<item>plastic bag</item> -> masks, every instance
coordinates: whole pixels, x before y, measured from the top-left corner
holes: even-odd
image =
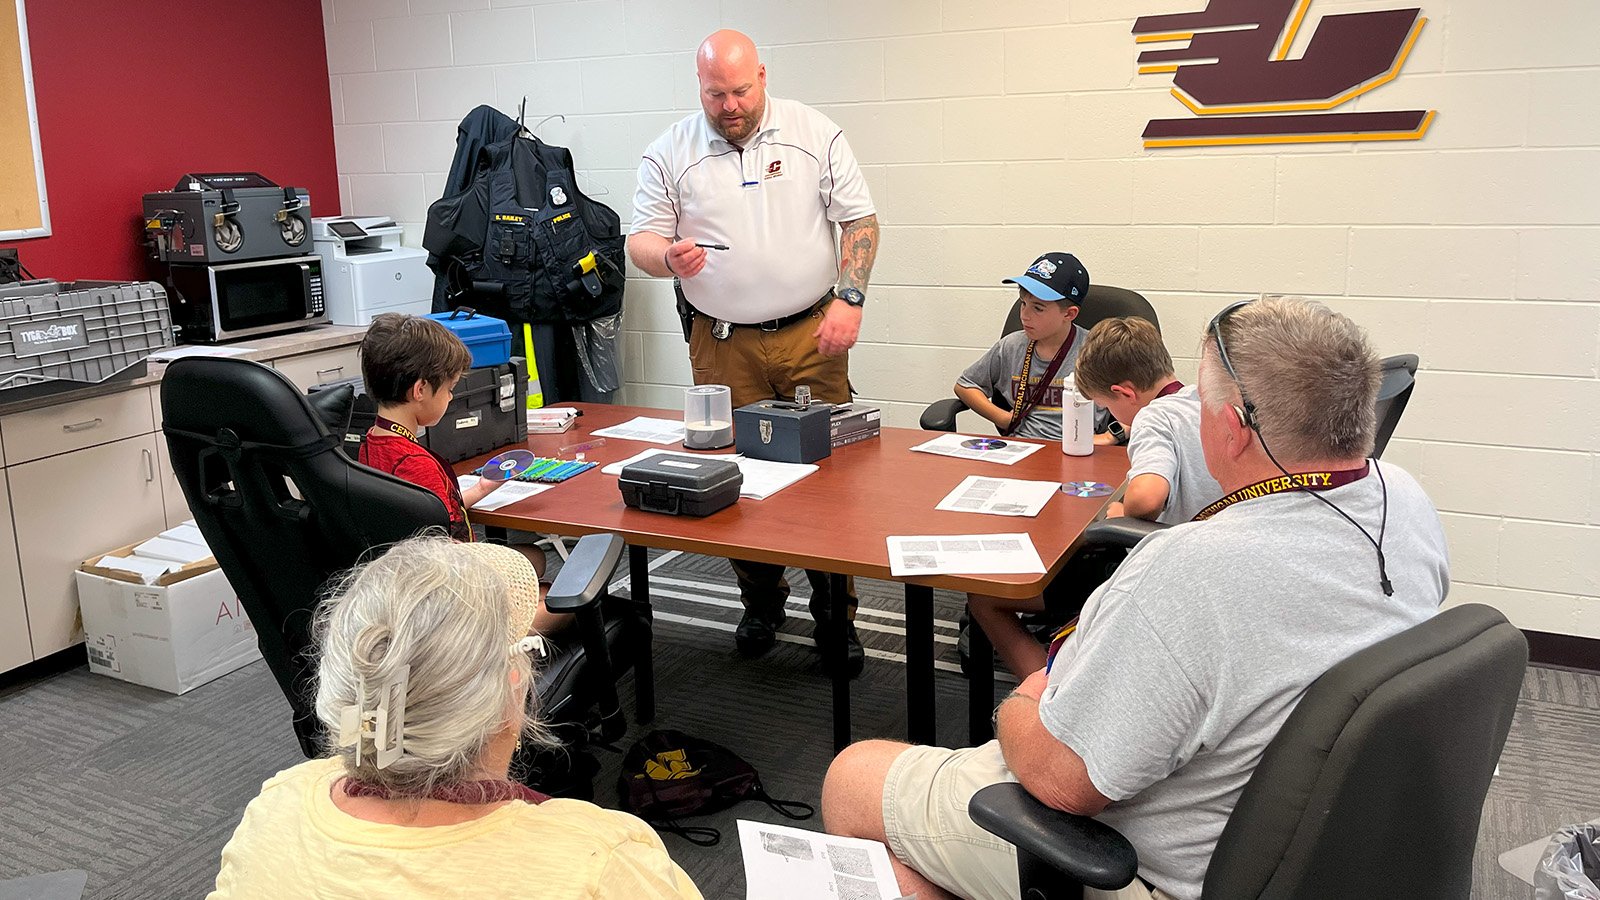
[[[617,313],[572,326],[574,342],[580,364],[588,380],[597,392],[606,393],[618,390],[620,386],[620,369],[618,357],[618,346],[622,329],[622,313]]]
[[[1545,851],[1534,874],[1534,900],[1600,900],[1600,822],[1564,827],[1552,836],[1551,844]]]

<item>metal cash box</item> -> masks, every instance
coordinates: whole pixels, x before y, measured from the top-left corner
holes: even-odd
[[[685,454],[660,454],[628,465],[620,472],[619,485],[625,505],[645,511],[676,515],[707,516],[737,502],[744,478],[736,463],[726,458],[692,456]]]
[[[830,423],[832,406],[827,403],[806,404],[777,400],[765,400],[738,408],[733,413],[737,453],[751,458],[771,461],[795,463],[811,463],[831,455]]]

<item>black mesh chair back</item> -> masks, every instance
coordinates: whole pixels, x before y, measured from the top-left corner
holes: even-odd
[[[332,434],[299,390],[281,373],[262,364],[238,359],[184,358],[171,363],[161,382],[162,423],[175,473],[197,524],[255,627],[262,654],[293,709],[295,731],[308,758],[323,753],[322,727],[315,716],[310,693],[310,624],[321,590],[330,577],[358,562],[369,550],[399,541],[431,526],[449,526],[443,503],[430,491],[352,461],[339,450],[341,435]]]
[[[1461,898],[1470,894],[1473,853],[1484,799],[1511,724],[1527,661],[1526,638],[1496,610],[1478,604],[1449,608],[1431,620],[1349,657],[1315,681],[1265,752],[1219,840],[1204,883],[1204,897],[1285,900],[1337,897]]]

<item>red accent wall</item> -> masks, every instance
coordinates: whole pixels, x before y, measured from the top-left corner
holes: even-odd
[[[52,235],[4,244],[17,247],[23,263],[35,276],[61,279],[141,279],[149,276],[139,238],[143,193],[171,189],[181,175],[191,171],[257,171],[277,183],[307,188],[315,215],[335,215],[339,209],[329,82],[320,0],[27,0],[26,13]]]

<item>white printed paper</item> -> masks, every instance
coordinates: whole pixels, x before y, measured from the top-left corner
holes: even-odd
[[[758,460],[740,456],[735,459],[744,477],[740,493],[741,497],[757,500],[763,500],[818,470],[818,465]]]
[[[941,510],[994,514],[998,515],[1036,517],[1052,497],[1060,492],[1060,483],[972,476],[968,476],[935,507]]]
[[[961,434],[943,434],[934,439],[909,448],[914,451],[930,453],[964,459],[999,463],[1005,465],[1012,465],[1042,448],[1043,444],[1022,441],[1012,438],[979,437]],[[980,442],[989,442],[995,445],[986,450],[975,446]]]
[[[630,458],[607,465],[601,470],[603,474],[619,475],[626,466],[651,457],[665,455],[698,460],[719,459],[732,461],[740,468],[743,478],[740,493],[741,498],[763,500],[819,470],[817,465],[778,462],[752,459],[736,454],[712,454],[683,452],[659,448],[650,448]]]
[[[557,485],[550,484],[513,481],[509,481],[472,505],[471,509],[483,511],[493,511],[550,489]],[[469,475],[458,475],[458,485],[463,492],[476,484],[479,476]]]
[[[789,827],[738,819],[737,823],[747,884],[746,900],[814,900],[819,897],[834,900],[902,900],[890,862],[887,849],[881,842],[836,836]]]
[[[948,574],[999,574],[1042,573],[1046,570],[1029,535],[1025,533],[1004,534],[907,536],[890,536],[886,538],[892,576]]]
[[[647,417],[636,417],[630,421],[591,432],[592,435],[662,444],[682,443],[685,436],[684,426],[681,420],[664,419]]]

